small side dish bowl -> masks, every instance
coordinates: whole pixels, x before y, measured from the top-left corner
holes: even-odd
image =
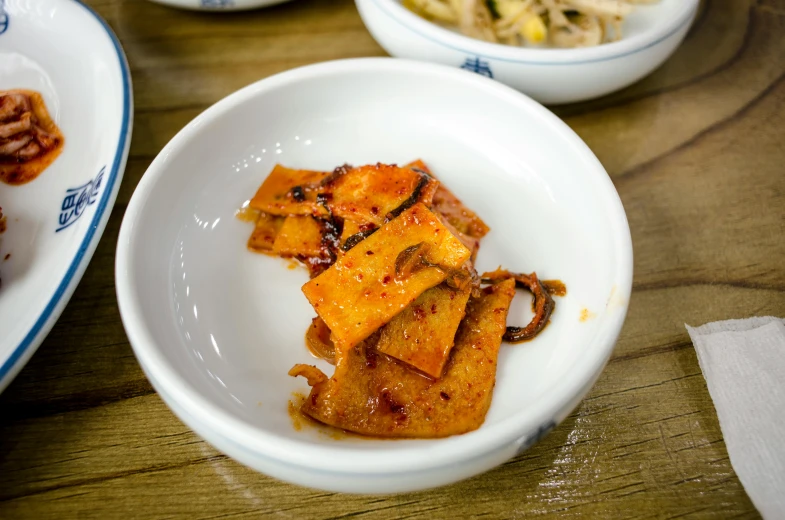
[[[652,5],[639,5],[624,22],[622,40],[593,47],[566,49],[514,47],[477,40],[424,19],[405,8],[399,0],[355,0],[364,23],[377,42],[392,56],[444,64],[469,70],[490,77],[515,88],[544,104],[562,104],[595,98],[623,88],[641,79],[659,67],[676,49],[683,40],[697,13],[699,0],[662,0]]]
[[[149,0],[157,3],[188,10],[209,11],[232,11],[249,10],[283,3],[291,0]]]
[[[215,447],[248,466],[275,477],[309,487],[356,493],[387,493],[417,490],[451,483],[493,468],[531,446],[572,411],[598,378],[612,350],[626,314],[632,279],[632,251],[629,229],[622,204],[606,172],[587,146],[557,117],[522,94],[487,78],[449,67],[385,58],[328,62],[288,71],[248,86],[214,105],[181,130],[154,160],[137,187],[125,215],[118,242],[116,268],[117,295],[123,322],[139,362],[161,397],[184,422]],[[289,269],[288,261],[247,251],[246,242],[253,226],[234,216],[277,162],[294,168],[329,169],[339,164],[402,163],[421,157],[445,184],[492,227],[483,240],[477,267],[480,273],[502,265],[520,273],[535,271],[544,279],[560,278],[567,287],[548,326],[533,342],[501,347],[493,400],[484,424],[476,432],[435,440],[388,440],[349,436],[299,421],[288,412],[293,393],[308,393],[306,382],[286,375],[294,363],[313,363],[330,375],[332,367],[308,354],[303,337],[314,312],[299,288],[309,279],[304,268]],[[522,322],[532,314],[524,297],[515,299],[509,322]]]

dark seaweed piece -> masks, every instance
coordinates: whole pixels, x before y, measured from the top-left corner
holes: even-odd
[[[396,278],[400,279],[405,278],[418,271],[425,268],[437,268],[449,274],[450,270],[441,265],[431,263],[426,257],[431,247],[429,244],[422,242],[404,249],[397,257],[395,263],[395,268]]]
[[[305,199],[305,193],[302,187],[303,186],[294,186],[290,191],[290,193],[293,199],[297,202],[303,202]]]
[[[423,190],[432,179],[428,173],[418,168],[412,168],[412,170],[420,174],[420,180],[410,196],[402,203],[397,207],[388,213],[385,219],[385,224],[415,204],[419,199]],[[374,233],[378,228],[367,230],[363,230],[347,238],[342,248],[345,252],[350,250],[366,238]]]
[[[347,239],[342,247],[343,251],[346,252],[350,250],[369,236],[376,232],[379,228],[372,228],[372,229],[361,231],[347,238]]]
[[[429,174],[422,170],[417,168],[412,168],[412,170],[420,174],[420,180],[410,196],[401,204],[396,208],[389,212],[384,222],[388,222],[402,213],[418,202],[418,201],[423,190],[433,178]]]
[[[321,242],[321,249],[328,262],[325,268],[323,263],[319,263],[319,266],[313,265],[320,270],[320,272],[333,264],[337,258],[337,251],[341,248],[340,239],[343,229],[343,219],[334,216],[328,204],[332,197],[332,194],[319,194],[316,201],[327,211],[328,215],[326,219],[319,219],[322,237]]]
[[[323,250],[330,258],[334,262],[337,258],[337,251],[340,247],[340,237],[342,233],[343,221],[335,217],[332,216],[328,219],[324,220],[320,220],[322,235],[321,245]]]

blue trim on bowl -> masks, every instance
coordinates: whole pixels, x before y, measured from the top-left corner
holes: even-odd
[[[560,62],[531,61],[525,60],[507,58],[484,53],[478,53],[474,50],[467,48],[458,47],[433,38],[426,34],[402,22],[395,13],[392,13],[384,4],[384,0],[371,0],[377,7],[404,28],[431,42],[468,55],[472,57],[491,59],[506,62],[530,65],[551,66],[568,66],[593,63],[614,60],[623,57],[633,55],[657,45],[682,30],[685,25],[690,24],[694,16],[694,10],[675,28],[657,40],[644,46],[625,53],[601,58],[574,61]],[[447,31],[435,24],[434,25],[437,29]]]
[[[122,175],[121,168],[130,131],[131,103],[131,85],[129,68],[123,51],[119,41],[107,23],[94,11],[80,0],[72,0],[82,7],[101,24],[115,47],[122,75],[123,87],[123,113],[121,131],[112,168],[108,177],[104,192],[92,219],[88,230],[71,264],[52,297],[32,328],[5,362],[0,367],[0,385],[14,367],[22,355],[31,348],[36,348],[43,341],[44,337],[38,338],[50,319],[59,317],[53,315],[55,309],[72,283],[78,283],[79,279],[75,279],[75,274],[83,262],[91,259],[85,257],[88,248],[93,240],[101,219],[107,209],[117,178]],[[10,380],[4,383],[9,384]]]

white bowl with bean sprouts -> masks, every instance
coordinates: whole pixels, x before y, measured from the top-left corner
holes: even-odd
[[[275,5],[286,2],[291,0],[150,0],[156,3],[183,9],[201,11],[231,11],[248,10]]]
[[[363,21],[377,42],[392,56],[455,66],[493,78],[511,86],[546,104],[562,104],[596,98],[624,88],[648,75],[669,58],[685,37],[697,13],[699,0],[355,0]]]

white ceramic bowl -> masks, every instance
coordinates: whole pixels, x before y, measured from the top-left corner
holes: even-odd
[[[611,352],[625,315],[631,288],[632,256],[629,229],[622,205],[607,174],[589,149],[567,126],[540,105],[502,84],[458,69],[404,60],[380,58],[329,62],[288,71],[248,86],[211,107],[179,132],[153,162],[139,184],[127,210],[118,241],[116,270],[117,292],[123,321],[139,362],[164,400],[185,423],[223,452],[264,473],[305,486],[357,493],[399,492],[439,486],[483,472],[520,453],[567,416],[596,380]],[[293,363],[313,363],[302,338],[314,312],[299,289],[308,279],[304,269],[290,270],[285,260],[247,252],[245,245],[252,226],[233,217],[236,209],[251,196],[276,162],[296,167],[328,169],[344,163],[401,162],[423,157],[435,174],[492,226],[479,252],[478,269],[493,269],[500,264],[514,271],[537,271],[542,277],[563,279],[569,295],[559,299],[551,324],[534,342],[502,347],[493,402],[483,427],[474,432],[439,440],[335,439],[316,426],[296,431],[286,408],[293,391],[308,392],[306,382],[286,376]],[[522,323],[531,311],[525,297],[519,297],[511,312],[510,322]],[[317,364],[329,375],[333,368],[320,360]]]
[[[521,91],[545,104],[561,104],[595,98],[623,88],[646,76],[663,63],[675,50],[684,38],[697,12],[699,0],[663,0],[653,5],[639,6],[624,22],[625,35],[620,41],[589,48],[573,49],[526,48],[490,43],[467,37],[421,18],[402,6],[400,0],[355,0],[363,21],[377,42],[390,54],[397,57],[426,61],[464,68],[496,79]]]
[[[191,10],[214,11],[232,11],[247,10],[274,5],[286,2],[291,0],[151,0],[151,1],[169,6]]]

